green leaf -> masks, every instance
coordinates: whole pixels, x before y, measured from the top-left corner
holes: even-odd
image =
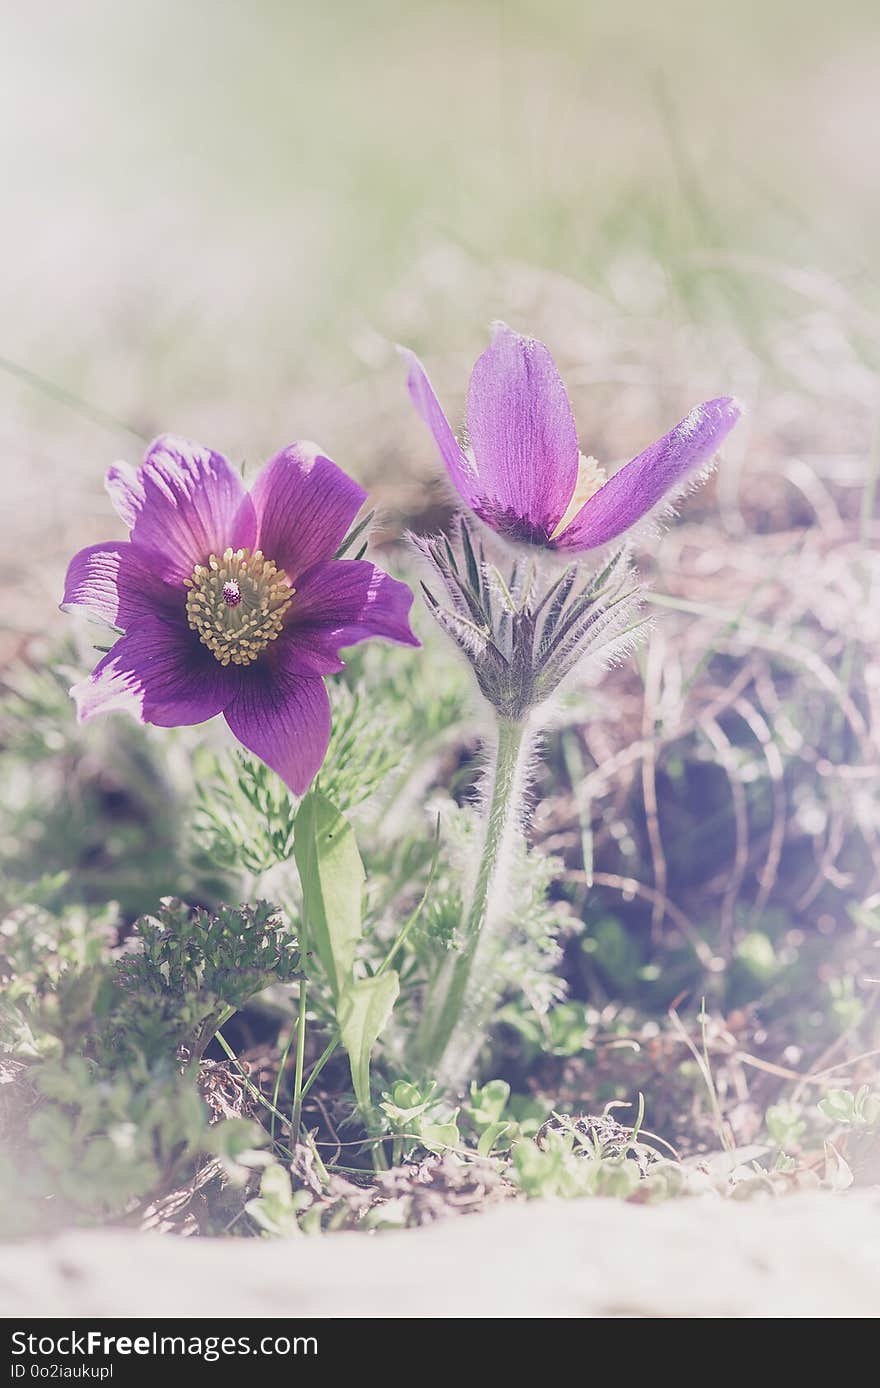
[[[389,1119],[392,1125],[402,1131],[413,1130],[416,1123],[436,1102],[435,1094],[436,1084],[432,1082],[423,1096],[419,1088],[410,1082],[399,1080],[394,1083],[390,1092],[383,1093],[383,1101],[379,1106]]]
[[[268,1138],[264,1129],[254,1121],[240,1118],[231,1118],[221,1121],[212,1127],[206,1144],[223,1166],[228,1178],[233,1185],[242,1186],[246,1184],[252,1170],[266,1167],[271,1161],[271,1157],[265,1152],[258,1150],[266,1145]]]
[[[350,981],[357,943],[361,934],[361,906],[365,874],[352,827],[332,803],[319,793],[311,791],[303,801],[296,816],[294,854],[302,886],[307,941],[315,948],[327,975],[334,998],[338,998]]]
[[[511,1093],[510,1085],[506,1081],[498,1079],[489,1081],[481,1087],[476,1082],[472,1082],[470,1088],[470,1103],[465,1109],[466,1114],[478,1133],[482,1132],[491,1125],[495,1125],[500,1122]]]
[[[290,1173],[277,1163],[272,1163],[264,1172],[261,1180],[259,1197],[249,1200],[245,1206],[246,1211],[266,1234],[277,1237],[290,1236],[298,1233],[296,1194],[292,1191]]]
[[[461,1141],[457,1123],[454,1118],[445,1123],[424,1123],[420,1125],[419,1132],[422,1143],[427,1150],[441,1155],[450,1149],[458,1147]]]
[[[478,1144],[477,1151],[479,1156],[488,1158],[502,1137],[513,1126],[508,1122],[498,1121],[489,1124],[483,1132]]]
[[[351,982],[340,996],[337,1007],[337,1017],[342,1043],[349,1056],[353,1084],[358,1105],[365,1114],[371,1108],[370,1079],[370,1060],[373,1048],[389,1019],[399,992],[399,979],[396,971],[388,970],[383,974]]]

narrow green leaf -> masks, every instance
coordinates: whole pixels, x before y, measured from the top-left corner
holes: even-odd
[[[497,1142],[512,1125],[507,1121],[497,1121],[489,1124],[480,1138],[477,1149],[478,1155],[485,1158],[489,1157]]]
[[[342,1043],[348,1053],[356,1099],[361,1110],[366,1113],[371,1109],[370,1078],[370,1061],[374,1045],[386,1026],[399,993],[399,979],[396,971],[388,970],[383,973],[348,983],[337,1002],[337,1017]]]
[[[344,557],[358,541],[371,524],[375,516],[375,510],[372,510],[351,530],[337,550],[334,559],[338,560]]]
[[[536,622],[546,609],[547,613],[543,626],[543,631],[546,638],[551,637],[557,622],[572,590],[577,574],[576,566],[572,565],[566,569],[548,590],[537,606],[533,615]]]
[[[294,854],[302,886],[307,943],[315,949],[327,975],[335,999],[350,981],[357,943],[361,935],[362,894],[365,874],[352,827],[332,803],[318,792],[311,791],[306,795],[297,813],[295,824]]]
[[[482,585],[480,568],[475,555],[468,525],[463,523],[461,527],[461,537],[469,583],[476,594],[482,594]]]

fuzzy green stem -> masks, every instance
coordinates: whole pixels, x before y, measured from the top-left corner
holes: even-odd
[[[291,1118],[291,1147],[294,1151],[299,1140],[303,1099],[303,1084],[308,986],[307,980],[304,976],[300,981],[297,1029],[297,1039],[293,1099]]]
[[[475,1022],[469,1002],[473,966],[497,895],[499,870],[503,865],[506,849],[518,818],[526,744],[526,724],[499,716],[497,745],[478,869],[462,930],[462,949],[442,969],[429,992],[420,1037],[421,1058],[427,1072],[453,1087],[461,1077],[453,1074],[447,1059],[449,1052],[460,1048],[450,1046],[459,1030]],[[478,1037],[462,1037],[464,1048],[473,1047]]]

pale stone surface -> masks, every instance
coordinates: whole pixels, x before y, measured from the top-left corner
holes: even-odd
[[[679,1200],[646,1209],[609,1200],[522,1204],[410,1231],[372,1235],[348,1233],[286,1241],[174,1239],[168,1236],[119,1233],[67,1233],[53,1240],[0,1247],[0,1314],[62,1316],[247,1316],[557,1318],[601,1317],[872,1318],[880,1312],[880,1190],[838,1196],[813,1194],[746,1202],[712,1199]]]

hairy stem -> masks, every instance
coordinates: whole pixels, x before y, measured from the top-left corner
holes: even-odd
[[[525,723],[499,717],[496,754],[489,771],[490,787],[486,802],[484,830],[477,873],[462,929],[462,948],[444,964],[429,990],[420,1035],[421,1060],[427,1072],[449,1088],[457,1088],[463,1078],[463,1072],[480,1043],[484,1009],[479,1005],[491,988],[490,980],[474,977],[474,965],[492,923],[494,912],[504,895],[502,885],[508,847],[519,823],[521,794],[524,789],[527,740]]]

